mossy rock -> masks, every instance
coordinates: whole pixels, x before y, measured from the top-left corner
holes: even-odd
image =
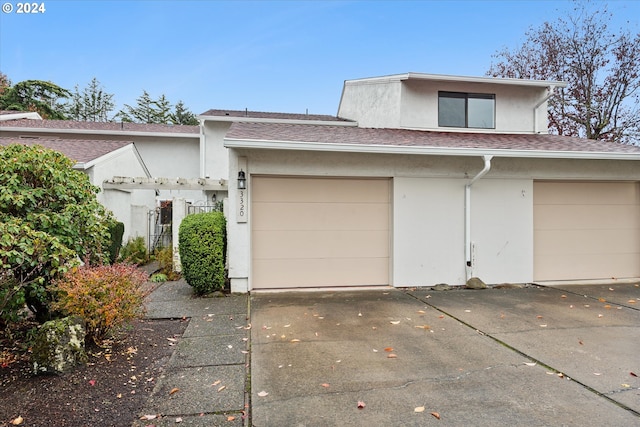
[[[68,371],[78,365],[86,363],[87,359],[85,348],[85,339],[86,333],[84,322],[79,317],[67,317],[46,322],[39,327],[35,335],[35,340],[32,350],[32,365],[34,374],[61,374]]]

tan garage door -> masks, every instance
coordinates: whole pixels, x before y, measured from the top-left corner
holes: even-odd
[[[384,285],[389,283],[389,261],[390,181],[386,179],[363,179],[276,177],[252,177],[251,187],[252,269],[252,289],[372,285]]]
[[[534,279],[539,281],[546,280],[601,279],[611,278],[640,277],[640,184],[631,182],[534,182]]]

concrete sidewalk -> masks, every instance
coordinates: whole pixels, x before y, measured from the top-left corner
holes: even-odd
[[[153,291],[147,299],[147,318],[162,319],[191,318],[183,335],[176,343],[175,350],[162,375],[158,380],[151,397],[133,424],[134,427],[153,426],[159,427],[180,425],[201,427],[222,426],[246,426],[248,409],[248,386],[249,340],[248,297],[235,295],[216,298],[193,298],[192,288],[183,280],[166,282]],[[147,415],[156,415],[155,419],[139,419]]]
[[[640,378],[640,340],[640,287],[632,285],[608,287],[539,288],[434,291],[429,289],[356,291],[252,294],[252,421],[254,426],[416,426],[432,425],[479,426],[640,425]]]

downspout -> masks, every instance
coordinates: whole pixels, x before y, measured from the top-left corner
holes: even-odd
[[[475,177],[473,177],[469,183],[465,185],[465,262],[466,278],[467,280],[473,277],[472,253],[471,230],[471,188],[474,183],[480,179],[490,171],[492,155],[483,155],[484,167]]]
[[[204,118],[199,120],[200,140],[199,154],[200,158],[200,178],[209,178],[206,169],[206,143],[205,128],[205,122]]]

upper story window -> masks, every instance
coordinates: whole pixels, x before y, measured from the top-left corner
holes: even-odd
[[[491,94],[478,94],[454,92],[444,92],[442,91],[438,93],[438,126],[445,127],[480,128],[491,129],[495,128],[495,95]]]

